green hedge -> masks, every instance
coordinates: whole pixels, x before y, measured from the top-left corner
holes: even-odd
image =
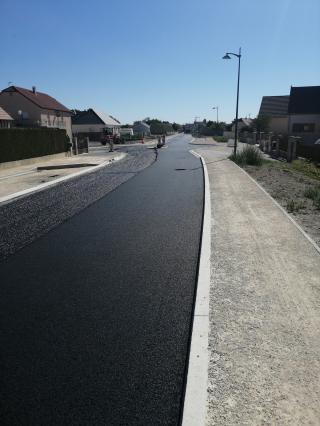
[[[67,146],[69,139],[64,129],[56,129],[42,128],[40,129],[16,128],[10,129],[0,129],[0,163],[14,161],[60,153],[67,151]]]

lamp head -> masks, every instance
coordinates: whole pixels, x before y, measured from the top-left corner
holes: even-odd
[[[231,58],[227,52],[224,57],[221,59],[231,59]]]

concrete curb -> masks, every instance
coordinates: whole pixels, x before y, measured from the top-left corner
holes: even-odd
[[[203,157],[197,153],[191,150],[192,154],[201,159],[204,175],[204,207],[202,237],[200,255],[198,278],[191,342],[187,379],[184,403],[182,419],[182,426],[204,426],[206,422],[207,408],[208,363],[209,312],[210,280],[211,238],[211,202],[208,171]]]
[[[234,163],[243,173],[247,175],[250,180],[255,183],[258,188],[266,195],[268,196],[268,198],[272,200],[272,201],[283,213],[295,226],[303,235],[313,246],[318,253],[320,254],[320,248],[317,244],[300,226],[289,214],[265,189],[254,179],[243,169],[235,163]]]
[[[96,166],[91,167],[86,170],[82,170],[54,180],[53,181],[44,183],[31,188],[14,193],[4,197],[0,197],[0,204],[5,203],[12,201],[17,198],[22,196],[27,195],[41,191],[49,187],[55,186],[61,182],[74,178],[74,177],[93,172],[100,168],[105,167],[114,161],[119,161],[127,155],[125,153],[121,153],[112,159],[114,160],[108,160]]]

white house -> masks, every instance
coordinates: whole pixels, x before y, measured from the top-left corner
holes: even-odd
[[[150,131],[150,126],[146,123],[143,121],[136,121],[133,126],[133,132],[136,134],[140,134],[146,136],[150,136],[151,132]]]
[[[72,117],[72,130],[73,134],[84,133],[89,134],[88,136],[92,135],[92,139],[98,138],[99,140],[99,135],[107,131],[108,132],[114,134],[120,133],[121,123],[115,118],[105,112],[102,112],[95,109],[89,108],[88,110],[80,111],[75,111],[75,113]]]

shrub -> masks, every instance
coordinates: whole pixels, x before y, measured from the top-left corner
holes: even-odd
[[[213,139],[217,142],[227,142],[228,140],[228,139],[222,136],[213,136]]]
[[[241,166],[249,165],[256,166],[261,166],[263,162],[263,157],[261,151],[257,148],[256,147],[251,145],[246,145],[239,153],[239,150],[235,156],[233,152],[233,154],[228,158],[233,161],[237,164]]]

